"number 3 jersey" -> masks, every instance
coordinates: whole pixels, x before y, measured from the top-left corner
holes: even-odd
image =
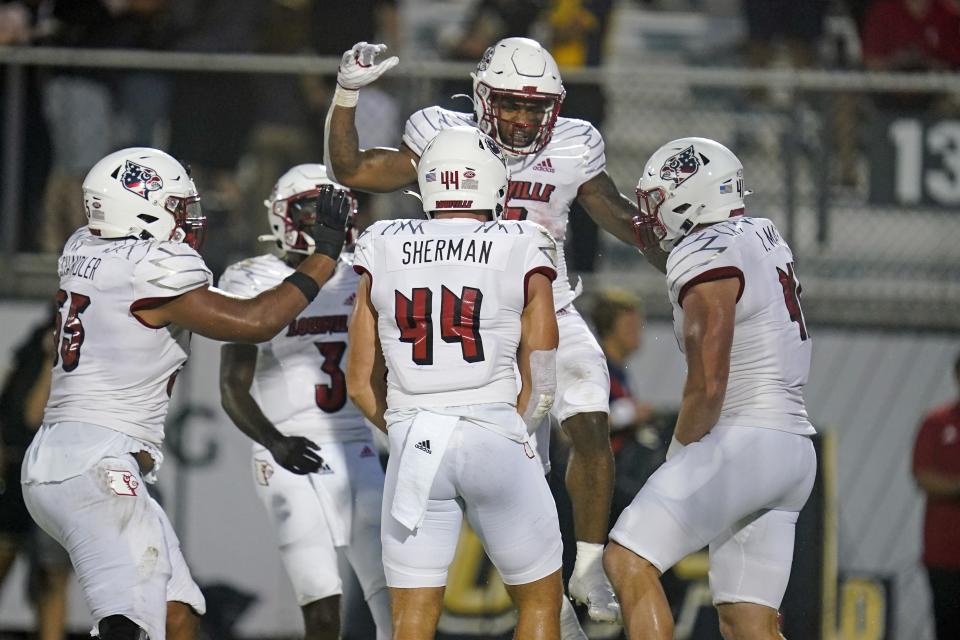
[[[552,280],[556,277],[556,243],[545,229],[533,223],[516,221],[486,222],[465,219],[380,221],[367,229],[357,242],[354,268],[371,276],[371,300],[378,314],[378,332],[388,372],[387,403],[390,409],[428,408],[495,403],[515,404],[518,391],[515,369],[527,283],[532,274],[542,273]]]
[[[570,304],[576,297],[568,279],[563,248],[571,205],[577,196],[580,186],[605,170],[605,149],[602,137],[593,125],[583,120],[559,117],[547,145],[537,154],[522,156],[505,154],[510,172],[510,177],[506,206],[503,216],[504,220],[529,220],[543,226],[557,242],[558,260],[557,267],[558,277],[554,283],[554,303],[558,310]],[[477,126],[473,115],[444,109],[434,106],[416,112],[408,118],[402,140],[404,144],[419,156],[439,131],[456,126]]]
[[[159,447],[163,440],[163,428],[174,378],[189,355],[189,332],[173,325],[151,326],[138,319],[132,312],[210,284],[211,274],[200,255],[187,244],[149,239],[100,239],[83,226],[68,239],[58,263],[61,287],[57,294],[60,317],[55,331],[56,349],[51,390],[44,417],[44,423],[77,422],[93,424],[119,431]]]
[[[737,217],[707,227],[684,238],[668,256],[667,279],[678,343],[683,351],[684,298],[695,284],[735,277],[739,283],[729,376],[726,393],[717,425],[764,427],[800,434],[811,434],[815,432],[807,417],[803,396],[810,366],[811,344],[799,303],[800,287],[795,272],[792,252],[769,219]]]
[[[251,392],[266,417],[284,434],[306,436],[318,442],[341,442],[370,439],[371,435],[362,415],[347,398],[344,368],[347,357],[347,332],[359,278],[352,269],[347,255],[341,258],[333,275],[322,287],[318,296],[284,329],[268,342],[259,343],[256,369]],[[221,276],[218,287],[230,293],[244,297],[252,297],[279,284],[295,270],[274,255],[262,255],[230,265]]]

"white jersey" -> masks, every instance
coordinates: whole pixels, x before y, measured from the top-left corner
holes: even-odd
[[[44,423],[81,422],[110,428],[160,447],[164,439],[163,428],[175,376],[189,355],[189,332],[174,325],[150,326],[136,318],[133,311],[211,284],[211,274],[200,255],[187,244],[167,241],[130,239],[100,239],[83,226],[70,237],[59,260],[60,288],[57,295],[60,317],[55,332],[58,351],[53,369],[51,390],[44,417]]]
[[[707,227],[684,238],[669,255],[667,266],[667,281],[673,309],[675,331],[681,350],[684,315],[682,305],[685,294],[696,284],[724,278],[738,278],[740,283],[727,389],[717,425],[749,426],[771,428],[799,434],[811,434],[815,432],[807,417],[803,395],[809,372],[811,344],[799,302],[801,289],[795,273],[793,254],[770,220],[761,218],[737,217]]]
[[[486,222],[465,219],[380,221],[367,229],[357,242],[354,268],[372,278],[371,300],[378,314],[378,331],[388,371],[388,407],[392,409],[418,409],[496,403],[515,405],[518,391],[515,367],[528,277],[539,272],[552,279],[556,277],[556,243],[540,225],[520,221]]]
[[[344,368],[348,350],[347,333],[359,276],[352,270],[349,258],[345,254],[340,260],[333,275],[322,287],[318,296],[282,331],[269,341],[258,344],[258,357],[251,393],[265,415],[282,434],[308,437],[318,442],[343,442],[370,439],[371,435],[363,417],[347,397]],[[252,297],[279,284],[294,271],[279,258],[268,254],[241,261],[227,268],[218,282],[218,287],[238,296]]]
[[[558,258],[558,277],[554,284],[555,305],[558,310],[572,302],[576,296],[568,279],[563,250],[571,204],[576,199],[580,186],[605,170],[604,142],[598,130],[588,122],[577,119],[558,117],[548,144],[535,155],[521,156],[504,153],[511,173],[504,220],[530,220],[546,228],[557,242]],[[419,156],[439,131],[456,126],[477,126],[472,114],[450,111],[434,106],[415,112],[407,121],[402,142]]]

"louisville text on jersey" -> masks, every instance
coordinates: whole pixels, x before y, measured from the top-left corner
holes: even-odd
[[[286,336],[312,335],[338,333],[347,333],[348,329],[348,315],[332,315],[330,316],[316,316],[297,318],[289,324]]]

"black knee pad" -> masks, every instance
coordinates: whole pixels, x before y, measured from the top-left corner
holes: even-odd
[[[111,615],[100,620],[98,627],[99,636],[101,640],[149,640],[146,631],[141,628],[134,622],[125,616],[119,615]]]

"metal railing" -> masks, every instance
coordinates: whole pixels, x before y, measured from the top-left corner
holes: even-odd
[[[608,170],[623,192],[630,194],[647,156],[668,138],[703,134],[729,144],[745,163],[747,185],[757,193],[748,201],[749,212],[774,219],[796,253],[804,280],[805,308],[812,319],[830,323],[943,330],[960,329],[960,211],[960,115],[939,115],[940,133],[926,127],[929,115],[905,114],[907,125],[878,120],[873,100],[922,93],[946,100],[960,95],[960,74],[884,74],[842,71],[776,69],[759,71],[742,69],[639,64],[632,68],[564,71],[568,92],[600,90],[606,99],[606,117],[601,126],[607,145]],[[121,69],[229,74],[333,75],[338,59],[298,56],[0,47],[0,61],[6,81],[2,189],[2,256],[7,265],[16,265],[22,157],[26,150],[21,124],[25,67]],[[394,83],[387,85],[405,114],[438,100],[441,83],[468,79],[471,64],[406,59],[388,74]],[[629,273],[629,283],[650,300],[653,314],[665,313],[662,277],[640,266],[637,254],[609,239],[603,239],[597,280],[604,281],[606,272]],[[927,189],[934,173],[947,199],[933,204],[926,196],[905,202],[878,200],[872,182],[892,163],[920,182],[903,193]],[[835,177],[843,139],[853,150],[854,184],[839,184]],[[915,140],[923,148],[907,149],[893,160],[886,148]],[[855,112],[844,125],[839,115],[844,100],[855,102]],[[909,166],[909,159],[924,158],[939,152],[931,168]],[[752,92],[777,96],[771,103],[752,99]],[[897,189],[906,178],[898,172],[891,181]],[[890,127],[877,130],[874,120]]]

